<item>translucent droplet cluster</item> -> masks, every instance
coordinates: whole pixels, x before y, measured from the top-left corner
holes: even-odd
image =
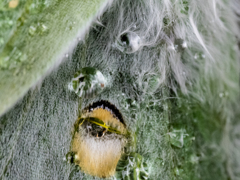
[[[80,97],[89,97],[87,98],[93,97],[101,93],[102,91],[105,87],[107,83],[106,79],[100,71],[92,67],[87,67],[83,68],[74,75],[74,77],[69,85],[69,89],[73,91]]]
[[[125,54],[130,54],[136,52],[141,46],[141,38],[134,32],[128,31],[130,32],[126,32],[120,35],[117,39],[116,43],[116,47],[122,52],[127,53]]]

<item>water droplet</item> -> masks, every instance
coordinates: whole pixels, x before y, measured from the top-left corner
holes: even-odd
[[[188,134],[185,134],[185,129],[179,129],[181,130],[175,129],[173,129],[171,133],[170,131],[168,134],[170,138],[170,143],[174,146],[179,147],[177,148],[182,148],[184,144],[184,137]]]
[[[174,51],[176,50],[174,44],[171,43],[168,47],[169,50]]]
[[[222,98],[224,95],[224,93],[219,93],[219,97]]]
[[[201,56],[204,60],[206,57],[207,56],[203,53],[201,53]]]
[[[10,57],[8,57],[12,60],[10,61],[16,61],[21,63],[22,62],[26,60],[27,60],[27,55],[22,53],[17,47],[14,47],[11,53],[10,52]]]
[[[198,158],[195,154],[191,154],[193,155],[190,155],[190,160],[189,161],[193,164],[197,164],[199,160],[199,156]]]
[[[26,58],[26,56],[22,54],[22,52],[16,47],[14,47],[10,53],[6,56],[1,59],[0,65],[2,69],[14,69],[20,65],[22,61],[24,61]]]
[[[68,52],[66,55],[65,53],[65,57],[68,58],[69,56]]]
[[[153,76],[152,76],[149,81],[149,92],[153,92],[152,93],[156,91],[161,83],[161,81],[159,77],[160,76],[155,76],[157,75]]]
[[[164,104],[163,107],[166,112],[168,109],[168,105],[166,104]]]
[[[177,168],[174,168],[174,174],[177,176],[181,175],[181,174],[183,171],[183,169],[179,168],[175,167]]]
[[[117,179],[132,179],[133,176],[137,178],[135,179],[148,179],[149,171],[148,164],[145,162],[143,157],[137,153],[131,153],[128,155],[123,155],[123,156],[119,161],[119,163],[116,170]]]
[[[11,27],[13,25],[13,21],[11,20],[9,20],[8,23]]]
[[[40,32],[43,33],[47,31],[48,29],[48,28],[45,24],[41,23],[39,25]]]
[[[96,69],[92,67],[86,67],[84,68],[83,68],[74,75],[74,77],[68,86],[69,90],[73,91],[80,97],[93,97],[101,93],[103,90],[107,85],[107,81],[106,79],[101,72]]]
[[[116,45],[116,47],[122,52],[129,54],[136,52],[141,46],[141,38],[134,32],[126,32],[122,34],[117,38]]]
[[[185,50],[187,47],[187,42],[185,40],[181,39],[175,39],[174,44],[174,48],[177,52],[181,52]]]
[[[36,32],[37,28],[33,26],[30,26],[29,29],[29,31],[28,31],[31,36],[34,36]]]
[[[194,55],[194,59],[198,59],[199,57],[199,55],[197,53]]]

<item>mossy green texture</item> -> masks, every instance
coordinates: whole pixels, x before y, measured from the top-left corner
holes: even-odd
[[[47,1],[38,1],[31,0],[27,1],[23,1],[14,9],[9,9],[7,6],[7,2],[1,4],[1,16],[10,20],[13,25],[8,27],[2,26],[1,35],[5,37],[0,39],[3,42],[0,49],[0,80],[0,116],[7,110],[34,85],[55,65],[62,60],[65,53],[68,53],[69,48],[77,42],[77,38],[81,36],[90,25],[93,19],[106,4],[108,0],[96,0],[92,1],[82,0],[75,0],[69,1],[59,0],[49,2]],[[1,19],[1,23],[5,22]]]
[[[116,168],[117,173],[116,173],[115,177],[120,180],[120,179],[125,180],[133,180],[137,179],[141,180],[144,179],[148,179],[148,167],[146,163],[141,155],[137,153],[131,153],[128,155],[123,155],[118,163],[117,170]]]

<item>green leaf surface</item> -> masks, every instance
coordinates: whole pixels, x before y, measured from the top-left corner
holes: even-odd
[[[67,1],[61,0],[49,2],[45,1],[42,2],[30,0],[25,2],[21,2],[16,9],[10,10],[7,6],[7,2],[2,3],[1,13],[5,18],[9,13],[9,18],[14,25],[10,27],[1,27],[4,31],[6,35],[0,49],[0,93],[0,116],[13,105],[34,85],[49,71],[60,63],[66,53],[77,43],[77,39],[85,32],[90,25],[93,19],[103,8],[107,4],[107,0],[96,0],[92,1],[84,0],[77,0]],[[6,39],[8,43],[3,43]]]

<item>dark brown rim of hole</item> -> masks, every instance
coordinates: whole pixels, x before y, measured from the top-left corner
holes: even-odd
[[[114,117],[118,119],[124,126],[126,126],[125,121],[124,123],[123,117],[119,110],[116,107],[116,106],[105,100],[102,100],[95,102],[91,104],[85,108],[84,107],[84,111],[89,111],[90,113],[93,109],[100,108],[107,110],[111,110],[112,113]]]

